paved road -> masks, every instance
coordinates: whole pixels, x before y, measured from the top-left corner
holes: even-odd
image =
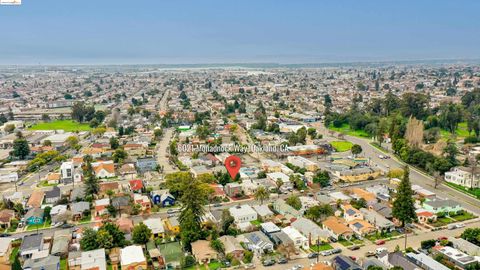
[[[174,134],[174,130],[171,128],[163,130],[165,131],[162,137],[160,142],[157,143],[157,163],[161,166],[163,166],[163,173],[166,174],[174,172],[178,170],[172,166],[169,161],[168,154],[168,150],[170,142],[172,139]]]
[[[476,214],[480,214],[480,201],[470,196],[449,187],[443,184],[439,185],[435,190],[434,183],[434,179],[430,176],[420,171],[414,167],[410,166],[410,179],[412,184],[416,184],[436,193],[438,197],[453,199],[461,203],[464,208]],[[372,164],[379,164],[383,169],[390,168],[402,168],[407,164],[392,155],[390,159],[381,159],[377,156],[386,154],[370,144],[371,140],[352,136],[345,135],[344,138],[352,143],[359,144],[363,150],[362,155],[371,159]],[[324,136],[328,137],[328,132],[324,126],[321,124],[316,126]]]
[[[475,228],[480,226],[480,222],[478,220],[466,225],[466,227],[458,229],[445,231],[447,230],[430,232],[414,235],[409,235],[407,238],[407,246],[416,249],[420,248],[421,242],[425,240],[433,239],[437,239],[440,237],[458,236],[467,228]],[[349,256],[353,256],[356,258],[364,258],[366,251],[374,251],[381,246],[387,248],[390,252],[394,251],[397,245],[403,250],[405,239],[402,237],[394,240],[388,241],[384,245],[380,246],[373,244],[368,244],[355,251],[349,250],[339,244],[335,244],[334,247],[342,247],[342,254]],[[291,260],[288,264],[265,267],[259,264],[257,264],[255,269],[261,269],[282,270],[291,268],[296,265],[300,264],[305,267],[309,267],[313,263],[317,261],[316,259],[300,258],[302,259]],[[334,255],[324,257],[319,255],[318,262],[329,261],[336,255]]]

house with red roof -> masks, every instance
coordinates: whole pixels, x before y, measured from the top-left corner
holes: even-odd
[[[143,187],[143,181],[139,179],[135,179],[137,180],[133,180],[129,181],[129,187],[132,192],[136,192],[138,193],[142,191]]]

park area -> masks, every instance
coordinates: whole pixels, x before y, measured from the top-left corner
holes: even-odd
[[[71,120],[54,120],[56,121],[44,122],[38,123],[29,128],[29,130],[63,130],[67,132],[82,131],[90,131],[92,128],[87,124],[79,123],[75,121]]]
[[[336,127],[332,124],[329,125],[328,129],[347,135],[351,136],[367,138],[371,136],[365,131],[363,130],[355,130],[351,129],[349,124],[345,123],[340,126],[341,127]]]
[[[333,148],[334,148],[336,152],[343,152],[348,151],[352,148],[353,144],[351,142],[345,141],[332,141],[331,144]]]

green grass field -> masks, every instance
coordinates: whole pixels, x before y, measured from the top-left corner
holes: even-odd
[[[310,249],[315,252],[319,252],[327,250],[333,249],[333,248],[330,244],[326,243],[319,245],[314,245],[310,246]]]
[[[344,124],[340,127],[334,127],[333,124],[330,124],[328,128],[331,130],[342,133],[346,135],[354,136],[358,137],[369,138],[370,136],[368,133],[363,130],[351,130],[349,124]]]
[[[38,123],[29,128],[31,130],[63,130],[68,132],[75,131],[90,131],[92,128],[87,124],[79,123],[75,121],[71,120],[54,120],[56,121]]]
[[[332,141],[331,144],[334,149],[338,152],[342,152],[349,151],[352,147],[353,145],[354,144],[348,141]]]
[[[459,123],[455,133],[456,133],[457,138],[464,138],[469,136],[470,135],[468,131],[467,123],[466,122],[462,122],[460,123]],[[451,137],[452,135],[449,131],[445,130],[442,129],[440,132],[442,138],[447,139]]]

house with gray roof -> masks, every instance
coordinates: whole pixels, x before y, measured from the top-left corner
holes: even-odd
[[[449,199],[441,200],[443,199],[435,199],[433,200],[428,200],[423,203],[423,208],[430,212],[437,214],[440,213],[444,213],[448,215],[450,213],[456,213],[464,209],[462,207],[459,202]]]
[[[61,192],[59,187],[56,186],[52,188],[54,189],[45,192],[45,202],[49,204],[53,204],[59,201],[61,197]]]
[[[330,235],[328,231],[323,229],[312,221],[306,218],[300,217],[290,225],[297,230],[304,236],[309,239],[309,241],[310,245],[314,245],[318,242],[327,242]]]
[[[60,269],[60,257],[51,255],[48,255],[47,257],[32,259],[28,259],[24,262],[23,266],[23,270],[56,270]]]
[[[20,254],[22,258],[27,259],[31,257],[35,253],[42,251],[44,243],[43,239],[43,235],[44,234],[41,233],[37,234],[33,234],[24,236],[20,247]]]
[[[449,237],[448,240],[453,243],[453,247],[471,256],[480,256],[480,247],[462,238]]]
[[[370,205],[370,209],[374,210],[375,211],[387,219],[391,219],[393,218],[392,213],[392,208],[385,203],[383,202],[379,202],[381,203],[377,203]]]
[[[291,217],[297,218],[302,216],[302,213],[299,211],[295,209],[286,203],[285,200],[281,199],[277,199],[273,204],[273,209],[280,214],[281,214],[288,218]]]
[[[274,246],[271,240],[264,234],[261,232],[257,231],[255,232],[247,233],[242,235],[248,249],[258,254],[262,254],[265,252],[269,252],[273,251],[274,247]]]
[[[82,218],[84,213],[84,212],[90,210],[90,204],[91,203],[82,201],[80,202],[76,202],[71,204],[71,209],[72,215],[74,220],[78,220]]]
[[[72,233],[70,229],[62,229],[60,230],[56,230],[54,233],[52,248],[51,249],[50,254],[57,256],[59,256],[63,258],[67,256],[68,252],[69,244],[72,238]]]
[[[395,226],[393,222],[387,219],[375,211],[364,208],[361,208],[360,211],[363,215],[365,220],[369,222],[370,224],[374,225],[376,229],[380,230],[389,231],[394,230]]]

